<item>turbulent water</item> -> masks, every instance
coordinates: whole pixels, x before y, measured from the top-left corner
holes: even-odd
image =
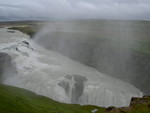
[[[15,67],[17,72],[16,74],[12,74],[12,76],[4,74],[5,78],[3,81],[3,83],[23,88],[30,90],[38,94],[46,96],[58,101],[66,103],[82,104],[83,105],[88,104],[108,107],[109,106],[118,106],[116,107],[124,106],[128,106],[130,102],[131,97],[142,97],[142,92],[130,84],[124,82],[99,72],[93,68],[89,67],[77,62],[72,60],[69,58],[57,53],[43,48],[39,46],[31,40],[29,40],[27,36],[22,34],[17,31],[14,33],[7,33],[7,29],[0,29],[0,51],[6,53],[11,56],[12,63]]]

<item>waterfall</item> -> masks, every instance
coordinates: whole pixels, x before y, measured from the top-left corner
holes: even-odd
[[[3,83],[23,88],[35,92],[35,93],[49,97],[57,101],[68,103],[78,104],[85,105],[89,104],[91,105],[106,106],[104,107],[113,106],[120,107],[124,106],[128,106],[132,97],[140,97],[143,95],[141,91],[130,84],[114,78],[99,72],[95,69],[74,61],[67,57],[55,52],[51,51],[39,46],[34,42],[26,38],[14,38],[14,40],[10,42],[4,43],[0,47],[0,51],[6,53],[11,56],[12,62],[15,66],[17,71],[17,74],[7,77],[7,74]]]

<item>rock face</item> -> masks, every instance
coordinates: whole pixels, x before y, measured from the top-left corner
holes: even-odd
[[[64,80],[57,84],[60,86],[65,90],[67,95],[72,97],[70,97],[71,103],[77,104],[81,104],[79,102],[80,97],[83,96],[84,86],[85,88],[84,84],[87,80],[87,78],[83,76],[79,75],[66,75]]]
[[[140,98],[133,97],[131,100],[130,106],[134,106],[140,104],[148,104],[149,107],[150,103],[150,96],[142,96],[144,97]]]
[[[12,63],[12,61],[11,56],[10,56],[6,53],[1,52],[0,55],[0,82],[2,82],[5,78],[6,80],[6,76],[4,75],[10,76],[14,74],[15,72],[16,74],[16,70],[15,67]]]
[[[141,98],[134,97],[131,99],[130,106],[128,107],[122,107],[118,108],[112,107],[107,108],[106,111],[108,113],[149,113],[150,111],[150,96],[144,96]]]

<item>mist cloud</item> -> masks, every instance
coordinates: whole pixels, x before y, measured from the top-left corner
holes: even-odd
[[[0,0],[0,18],[17,19],[17,18],[22,19],[74,19],[89,18],[114,19],[135,19],[146,20],[150,20],[150,0]]]

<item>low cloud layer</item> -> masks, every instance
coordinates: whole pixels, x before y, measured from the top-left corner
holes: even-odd
[[[0,0],[0,19],[20,19],[72,19],[91,18],[111,19],[135,19],[146,20],[150,20],[150,0]]]

